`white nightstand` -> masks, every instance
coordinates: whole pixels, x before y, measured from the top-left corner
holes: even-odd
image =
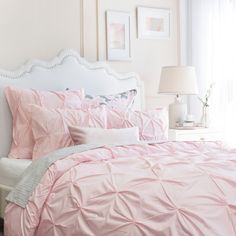
[[[168,138],[171,141],[218,141],[223,139],[222,134],[222,132],[218,130],[210,128],[198,128],[194,129],[169,129]]]

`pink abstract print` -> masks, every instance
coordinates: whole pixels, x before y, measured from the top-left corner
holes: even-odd
[[[125,24],[113,23],[109,25],[110,34],[110,38],[109,47],[111,49],[125,49]]]
[[[163,32],[164,30],[164,19],[162,18],[147,17],[146,20],[146,30],[150,31],[154,31]]]

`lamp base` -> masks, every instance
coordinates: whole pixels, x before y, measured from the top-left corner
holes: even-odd
[[[179,100],[177,96],[177,100],[176,98],[175,103],[170,104],[169,107],[169,127],[172,128],[176,128],[176,124],[178,121],[181,125],[183,123],[186,118],[187,114],[187,104]]]

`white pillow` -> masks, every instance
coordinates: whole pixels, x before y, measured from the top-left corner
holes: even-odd
[[[93,143],[98,144],[106,145],[113,144],[118,144],[116,143],[123,144],[134,143],[139,142],[139,131],[138,127],[127,128],[119,129],[113,129],[93,128],[83,127],[73,126],[69,126],[69,128],[70,134],[72,139],[76,145],[81,144]]]

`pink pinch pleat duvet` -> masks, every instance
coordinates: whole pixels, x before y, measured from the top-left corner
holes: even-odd
[[[5,236],[33,235],[50,236],[56,235],[69,236],[177,236],[236,236],[236,151],[225,149],[220,143],[214,142],[210,143],[194,142],[166,142],[161,144],[142,144],[112,147],[103,147],[71,155],[52,164],[33,192],[25,208],[20,207],[12,203],[8,204],[5,214]]]

